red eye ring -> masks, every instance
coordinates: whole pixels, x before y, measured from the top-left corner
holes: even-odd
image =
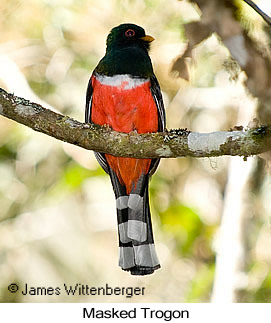
[[[125,31],[125,36],[131,38],[129,37],[134,37],[135,35],[135,31],[133,29],[129,29]]]

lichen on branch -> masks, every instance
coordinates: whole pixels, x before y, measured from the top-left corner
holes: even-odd
[[[271,149],[271,126],[263,126],[256,128],[244,130],[224,131],[220,131],[208,133],[203,133],[191,132],[186,129],[174,129],[159,133],[153,133],[139,134],[135,132],[128,133],[122,133],[114,131],[107,126],[101,126],[93,124],[86,124],[47,109],[38,104],[29,101],[11,94],[0,88],[0,115],[6,117],[31,128],[55,138],[81,147],[87,149],[124,157],[149,158],[172,158],[189,156],[192,157],[207,157],[228,155],[245,157],[262,153]]]

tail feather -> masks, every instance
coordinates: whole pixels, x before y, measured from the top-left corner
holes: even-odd
[[[146,208],[144,198],[145,191],[148,184],[146,181],[147,177],[144,175],[142,175],[137,183],[136,187],[134,187],[132,191],[129,195],[128,202],[128,236],[132,239],[141,242],[147,241],[147,227],[146,212]]]
[[[125,246],[120,246],[119,249],[119,266],[124,270],[131,270],[129,269],[135,267],[134,251],[133,246],[129,246],[128,244]]]
[[[118,222],[119,248],[119,265],[123,270],[128,271],[133,275],[146,275],[151,274],[160,267],[154,244],[149,204],[148,189],[148,181],[147,176],[141,181],[140,186],[137,182],[137,187],[128,195],[127,195],[125,186],[121,185],[118,180],[116,174],[112,171],[110,175],[116,197],[117,216]]]
[[[124,218],[123,214],[126,212],[126,217],[128,217],[127,232],[127,236],[130,240],[125,240],[125,244],[119,231],[120,243],[120,253],[119,264],[122,269],[129,271],[133,275],[146,275],[151,274],[160,267],[154,244],[150,212],[149,208],[148,191],[148,186],[146,186],[143,198],[142,208],[141,212],[144,215],[138,220],[130,220],[131,214],[133,219],[135,215],[129,207],[124,210],[118,210],[118,212],[122,212],[122,218]]]
[[[147,225],[145,222],[138,220],[128,220],[127,231],[127,235],[130,239],[135,240],[141,242],[143,242],[147,240]]]

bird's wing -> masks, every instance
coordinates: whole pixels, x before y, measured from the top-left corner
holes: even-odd
[[[162,95],[159,83],[155,75],[154,75],[150,78],[151,86],[151,92],[155,102],[157,108],[158,114],[158,132],[162,132],[165,130],[166,124],[166,119],[165,112]],[[152,159],[151,165],[150,166],[149,175],[152,176],[156,170],[160,161],[159,157],[158,159]]]
[[[92,123],[91,117],[92,103],[93,88],[92,85],[92,77],[91,77],[88,84],[86,97],[85,114],[85,122],[88,123]],[[105,157],[103,153],[95,152],[94,153],[96,158],[101,167],[103,168],[105,172],[109,174],[109,167]]]
[[[165,130],[166,122],[165,111],[164,107],[163,100],[160,87],[157,79],[155,75],[154,75],[150,78],[151,86],[151,92],[158,110],[158,132],[162,132]]]

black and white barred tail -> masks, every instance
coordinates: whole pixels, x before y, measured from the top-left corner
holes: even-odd
[[[125,187],[120,184],[116,175],[112,170],[110,173],[111,180],[115,191],[117,212],[119,243],[119,266],[124,270],[129,271],[133,275],[145,275],[152,274],[155,270],[160,268],[159,261],[155,250],[150,213],[148,191],[148,176],[142,175],[136,186],[128,196]]]

